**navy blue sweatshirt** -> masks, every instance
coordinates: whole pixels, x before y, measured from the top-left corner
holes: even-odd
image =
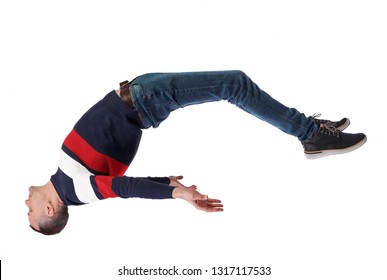
[[[145,178],[129,177],[124,175],[137,152],[142,135],[141,122],[135,110],[126,105],[113,90],[87,111],[80,119],[66,138],[62,146],[58,171],[50,178],[62,201],[67,205],[80,205],[108,198],[119,197],[125,198],[134,197],[154,199],[161,199],[172,198],[173,187],[169,185],[170,181],[168,177],[149,177]]]

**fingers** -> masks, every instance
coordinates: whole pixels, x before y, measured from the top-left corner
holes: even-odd
[[[171,175],[170,177],[169,175],[169,178],[170,180],[179,181],[183,179],[183,176],[182,175],[176,176]]]
[[[209,212],[223,212],[223,205],[219,206],[208,206],[204,208],[204,211]]]
[[[208,196],[206,195],[202,195],[202,197],[201,198],[197,198],[194,200],[200,200],[205,201],[209,204],[214,204],[221,203],[221,200],[217,199],[208,198]]]
[[[207,201],[207,205],[215,207],[223,207],[223,203],[222,205],[220,200],[210,199],[208,199]]]
[[[213,203],[221,203],[221,200],[217,199],[214,199],[208,198],[207,201]]]
[[[223,204],[208,204],[207,206],[211,208],[212,209],[218,209],[219,211],[223,211]]]
[[[208,199],[206,200],[196,200],[195,203],[196,208],[197,208],[200,210],[207,212],[222,212],[223,210],[223,204],[221,204],[221,201],[217,199]]]
[[[224,211],[223,208],[211,208],[207,211],[205,212],[223,212]]]

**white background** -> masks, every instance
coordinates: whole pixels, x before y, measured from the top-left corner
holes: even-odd
[[[386,158],[385,100],[387,71],[386,10],[383,1],[173,1],[34,1],[1,1],[0,8],[1,50],[0,54],[1,192],[0,255],[4,279],[154,279],[151,277],[118,277],[118,269],[124,267],[202,268],[210,271],[212,266],[271,266],[273,275],[261,279],[387,279],[387,251],[385,162]],[[197,211],[189,204],[176,200],[155,201],[136,199],[113,199],[70,209],[70,220],[65,230],[57,236],[43,236],[31,231],[27,221],[27,208],[24,204],[29,186],[44,184],[55,171],[62,142],[80,116],[121,81],[148,72],[223,70],[242,69],[262,88],[287,106],[295,107],[307,115],[321,112],[323,118],[336,119],[347,116],[352,122],[347,132],[366,132],[369,141],[360,149],[349,154],[308,161],[298,140],[224,102],[190,107],[176,112],[158,128],[145,131],[138,155],[127,172],[129,176],[152,176],[185,175],[184,184],[196,184],[201,192],[223,200],[225,212],[212,214]],[[174,277],[174,279],[224,279],[209,274],[199,277]],[[252,276],[236,276],[231,279],[258,279]]]

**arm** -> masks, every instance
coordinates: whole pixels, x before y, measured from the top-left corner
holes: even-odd
[[[170,184],[170,177],[137,177],[135,178],[140,179],[152,181],[168,185]]]
[[[171,176],[162,180],[169,181],[169,185],[151,180],[140,178],[136,178],[124,176],[118,177],[96,175],[91,177],[91,182],[95,191],[100,199],[103,199],[111,197],[119,197],[126,198],[135,197],[153,199],[158,199],[177,198],[182,199],[188,202],[198,209],[207,212],[219,212],[224,210],[220,200],[208,198],[208,195],[203,195],[197,191],[197,187],[193,185],[189,187],[184,186],[180,181],[184,176]]]
[[[99,199],[103,199],[117,197],[127,198],[134,197],[152,199],[163,199],[172,198],[172,192],[174,187],[167,184],[166,183],[169,183],[169,178],[164,178],[163,180],[165,183],[160,182],[157,180],[151,180],[143,178],[138,178],[123,176],[106,176],[99,175],[95,176],[91,176],[91,183],[95,192]]]

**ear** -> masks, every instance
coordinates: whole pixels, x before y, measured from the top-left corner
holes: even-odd
[[[53,217],[55,213],[55,209],[53,204],[52,202],[48,202],[46,206],[46,212],[47,216],[52,217]]]

